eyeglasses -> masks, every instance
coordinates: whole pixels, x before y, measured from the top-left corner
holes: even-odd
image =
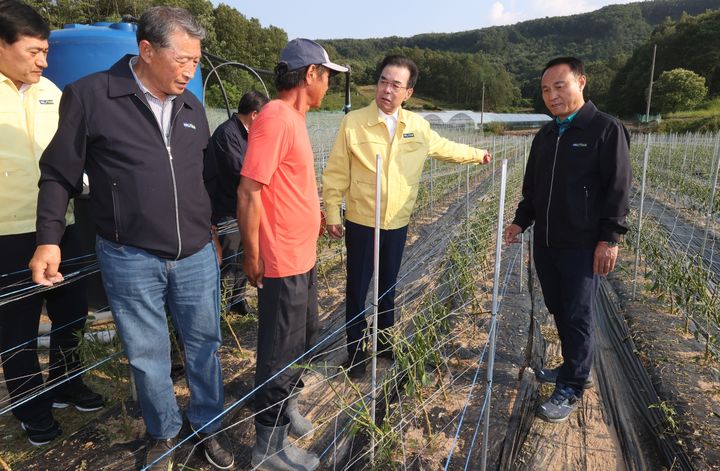
[[[408,89],[410,87],[400,85],[399,83],[389,81],[383,78],[380,78],[378,82],[378,87],[383,88],[385,88],[389,86],[392,92],[394,93],[398,93],[404,89]]]

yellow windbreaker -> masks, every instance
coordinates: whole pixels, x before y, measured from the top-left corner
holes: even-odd
[[[0,236],[35,232],[35,227],[39,172],[39,161],[42,153],[56,132],[58,124],[58,114],[61,91],[49,80],[43,77],[25,91],[23,101],[13,82],[0,72],[0,152]],[[65,217],[67,224],[74,223],[71,204]]]
[[[358,224],[375,227],[375,210],[376,154],[381,154],[383,166],[381,178],[381,230],[398,229],[408,224],[416,200],[424,163],[427,156],[450,162],[463,163],[482,163],[484,151],[443,138],[433,130],[425,119],[410,111],[400,109],[394,140],[390,143],[387,127],[379,115],[377,106],[374,102],[364,108],[347,114],[343,120],[323,175],[323,195],[327,224],[341,224],[340,207],[344,196],[346,200],[346,219]]]

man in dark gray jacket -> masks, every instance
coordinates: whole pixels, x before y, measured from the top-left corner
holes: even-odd
[[[63,280],[57,270],[61,257],[58,244],[64,231],[64,212],[69,198],[80,190],[83,170],[90,178],[90,200],[98,234],[96,250],[105,289],[124,348],[134,374],[143,417],[149,437],[146,462],[153,469],[166,469],[172,464],[172,451],[183,422],[171,380],[170,346],[165,309],[168,305],[186,356],[186,371],[191,397],[186,413],[191,426],[202,436],[205,455],[213,465],[225,470],[233,465],[234,457],[217,438],[223,405],[223,382],[217,351],[221,343],[219,320],[219,273],[216,253],[210,236],[211,199],[206,187],[213,177],[212,163],[204,157],[210,135],[203,107],[196,97],[185,89],[200,61],[200,43],[206,33],[189,12],[181,8],[155,7],[144,12],[137,27],[139,56],[125,56],[108,70],[87,76],[66,87],[60,105],[59,130],[41,157],[37,225],[37,249],[30,264],[35,282],[49,286]]]
[[[593,311],[598,279],[614,269],[621,235],[627,232],[625,218],[629,210],[629,194],[631,175],[629,159],[629,133],[618,120],[598,110],[593,103],[584,101],[583,92],[587,79],[580,60],[570,57],[561,57],[550,61],[543,71],[541,84],[544,102],[556,119],[539,130],[533,141],[524,179],[522,196],[512,224],[505,229],[505,243],[517,242],[517,236],[534,223],[534,261],[547,308],[553,314],[561,343],[563,362],[557,369],[543,369],[537,373],[539,381],[555,383],[555,390],[550,399],[539,407],[537,415],[550,422],[563,422],[577,408],[577,404],[589,382],[593,356]]]
[[[239,101],[237,113],[218,126],[213,133],[211,149],[217,165],[217,186],[213,207],[213,223],[218,229],[218,237],[222,248],[221,283],[223,294],[228,301],[226,309],[244,314],[249,313],[250,309],[247,303],[245,293],[247,280],[242,270],[243,259],[242,252],[242,239],[236,223],[237,207],[237,190],[239,183],[241,170],[248,144],[248,133],[263,106],[269,101],[268,97],[257,91],[253,90],[244,94]]]

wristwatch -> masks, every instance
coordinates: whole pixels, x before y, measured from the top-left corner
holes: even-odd
[[[619,245],[619,242],[609,241],[604,241],[608,247],[615,247]]]

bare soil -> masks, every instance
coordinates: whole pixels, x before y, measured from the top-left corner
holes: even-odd
[[[703,358],[704,346],[684,330],[682,321],[651,293],[641,290],[636,301],[630,298],[632,256],[625,251],[618,269],[601,292],[603,318],[598,320],[598,358],[594,370],[596,386],[585,393],[578,411],[564,424],[548,424],[536,418],[533,410],[550,395],[552,387],[538,384],[533,372],[544,364],[553,366],[561,361],[557,336],[536,285],[528,290],[527,249],[521,261],[516,246],[505,249],[502,280],[507,280],[499,310],[488,441],[488,469],[525,469],[529,470],[720,469],[720,385],[717,361]],[[392,451],[388,466],[399,469],[442,470],[452,449],[449,470],[480,469],[483,430],[475,434],[485,400],[487,353],[483,355],[490,323],[487,266],[476,273],[478,302],[465,304],[453,298],[451,308],[456,311],[443,350],[448,357],[444,364],[427,366],[430,382],[422,392],[427,400],[422,408],[404,398],[402,392],[390,401],[390,410],[402,409],[401,441]],[[115,470],[138,469],[143,455],[143,424],[130,396],[129,384],[112,382],[110,377],[92,376],[91,384],[116,400],[102,412],[86,415],[67,410],[57,413],[65,431],[63,438],[42,449],[30,448],[12,416],[0,417],[0,468],[23,470]],[[315,437],[298,443],[322,455],[322,469],[368,469],[366,437],[344,433],[354,412],[346,406],[369,390],[369,377],[351,383],[336,367],[344,361],[343,311],[344,267],[339,252],[336,262],[328,263],[321,275],[322,339],[339,330],[310,362],[300,407],[317,426]],[[417,312],[420,295],[441,286],[447,247],[465,211],[461,201],[449,201],[432,215],[419,214],[412,227],[398,289],[398,304],[403,306],[401,324]],[[228,406],[237,403],[225,419],[236,452],[236,469],[249,469],[250,452],[254,439],[251,400],[244,400],[253,384],[255,325],[253,318],[234,316],[229,320],[239,341],[226,333],[222,356]],[[210,469],[190,443],[177,453],[188,469]],[[187,402],[188,392],[182,380],[176,384],[181,405]],[[379,374],[395,374],[389,361],[378,360]],[[482,363],[478,381],[474,376],[480,359]],[[455,442],[460,417],[464,422]]]

